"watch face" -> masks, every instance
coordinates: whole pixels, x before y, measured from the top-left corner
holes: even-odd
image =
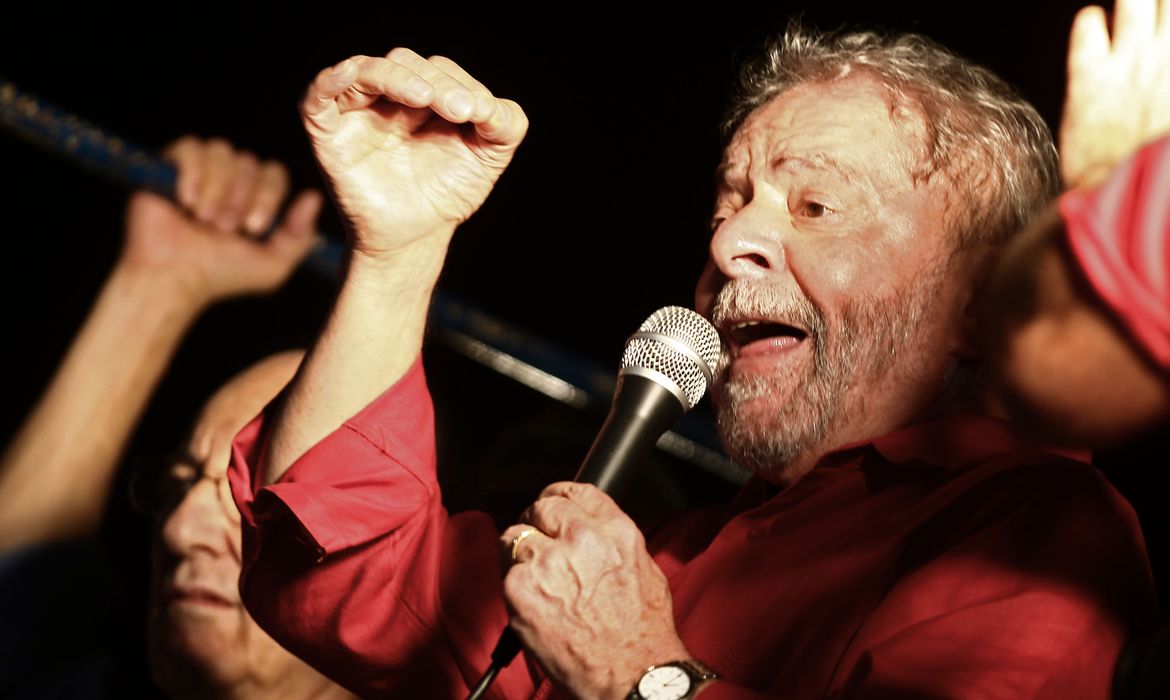
[[[681,668],[677,666],[666,665],[652,669],[643,675],[638,684],[637,688],[640,695],[647,700],[678,700],[687,696],[691,688],[692,683],[688,674]]]

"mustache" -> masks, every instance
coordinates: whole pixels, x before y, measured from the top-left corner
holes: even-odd
[[[716,327],[723,327],[730,319],[755,318],[772,320],[799,327],[807,332],[815,340],[819,340],[827,327],[823,314],[808,298],[799,292],[783,291],[772,285],[754,279],[731,279],[723,286],[714,300],[711,313],[711,320]]]
[[[824,340],[827,326],[823,313],[805,296],[799,292],[785,291],[767,283],[751,279],[731,279],[721,288],[712,305],[711,321],[718,328],[725,328],[730,320],[748,318],[773,320],[801,328],[808,334],[808,340],[812,343],[814,367],[817,372],[823,372],[826,360]],[[715,374],[717,388],[725,388],[726,372],[731,362],[730,345],[725,342]],[[713,396],[718,401],[718,392]]]

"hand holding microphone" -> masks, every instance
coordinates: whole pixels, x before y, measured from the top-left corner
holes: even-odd
[[[640,530],[613,501],[627,483],[631,468],[644,458],[661,435],[700,400],[712,380],[722,346],[716,330],[696,312],[679,307],[666,307],[653,314],[627,342],[611,410],[574,482],[550,484],[516,524],[504,532],[500,541],[513,563],[504,580],[505,597],[512,621],[493,654],[493,666],[470,697],[479,697],[499,669],[508,664],[523,643],[556,682],[581,697],[608,697],[627,692],[640,672],[650,665],[689,656],[674,628],[670,592],[665,577],[649,555]]]

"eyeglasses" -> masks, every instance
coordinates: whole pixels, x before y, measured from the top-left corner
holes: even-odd
[[[160,520],[164,519],[175,510],[190,490],[199,482],[205,479],[212,482],[221,507],[231,522],[239,522],[240,516],[231,494],[226,474],[214,478],[206,474],[204,465],[184,449],[164,455],[146,456],[135,461],[131,469],[128,486],[130,502],[136,512]]]

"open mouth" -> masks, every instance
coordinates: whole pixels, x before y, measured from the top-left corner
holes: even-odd
[[[808,333],[800,328],[779,322],[764,320],[750,320],[733,323],[728,327],[726,334],[733,347],[737,350],[764,341],[769,344],[783,346],[794,345],[807,338]]]

